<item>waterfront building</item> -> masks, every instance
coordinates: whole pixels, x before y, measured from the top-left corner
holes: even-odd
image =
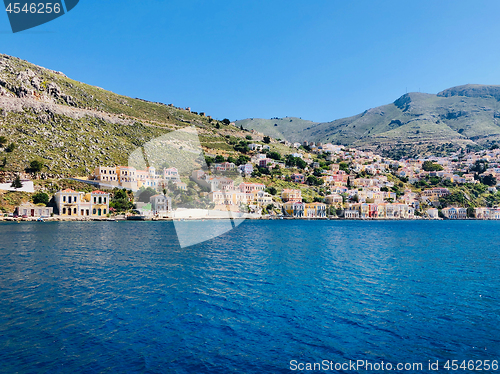
[[[79,192],[70,189],[66,189],[56,193],[55,198],[59,213],[62,216],[99,217],[107,215],[109,212],[109,193],[97,190],[89,193]]]
[[[172,205],[171,198],[162,194],[158,194],[150,197],[151,208],[153,215],[160,216],[166,216],[172,209]]]
[[[17,207],[14,214],[19,216],[36,217],[50,217],[53,213],[53,207],[41,206],[30,203],[24,203]]]

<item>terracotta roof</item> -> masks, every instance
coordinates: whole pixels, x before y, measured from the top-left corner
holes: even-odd
[[[73,193],[77,192],[69,188],[66,189],[61,191],[61,192],[68,193]]]
[[[94,190],[96,191],[92,191],[92,194],[108,194],[108,193],[98,190]]]

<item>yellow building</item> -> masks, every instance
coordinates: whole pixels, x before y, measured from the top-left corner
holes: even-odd
[[[339,208],[342,208],[343,204],[343,197],[337,194],[330,194],[332,195],[327,195],[325,198],[325,202],[330,205],[332,205]]]
[[[283,189],[282,194],[281,192],[281,197],[284,202],[300,202],[302,201],[301,190],[299,189]]]
[[[59,211],[59,215],[63,216],[96,217],[106,216],[109,212],[109,193],[97,190],[89,193],[78,192],[71,189],[66,189],[56,193],[55,196],[57,206]]]
[[[315,203],[306,203],[305,206],[304,216],[307,217],[311,218],[326,217],[326,204],[318,202],[313,202]]]

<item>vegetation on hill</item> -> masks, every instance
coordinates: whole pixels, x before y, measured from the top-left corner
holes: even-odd
[[[232,155],[236,158],[248,151],[248,132],[231,125],[227,118],[221,121],[169,104],[155,103],[123,96],[96,87],[72,80],[64,75],[10,56],[0,55],[0,179],[10,177],[21,172],[36,174],[45,178],[56,178],[79,175],[88,176],[99,165],[113,165],[126,164],[130,153],[150,140],[178,129],[195,126],[199,134],[202,147],[210,154]],[[258,137],[253,141],[263,140]]]
[[[309,141],[330,142],[358,148],[374,150],[385,156],[394,158],[409,157],[419,155],[446,155],[460,148],[467,148],[473,150],[488,148],[500,141],[500,86],[474,85],[466,85],[448,89],[437,94],[409,93],[402,96],[393,103],[368,110],[358,115],[325,123],[299,122],[294,125],[278,127],[283,138],[292,141]],[[269,136],[277,132],[272,120],[248,120],[236,121],[248,129],[255,129]]]

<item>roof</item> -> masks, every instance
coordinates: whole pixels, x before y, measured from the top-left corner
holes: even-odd
[[[69,188],[66,189],[59,192],[68,193],[73,193],[77,192]]]
[[[94,190],[96,191],[93,191],[90,193],[95,194],[108,194],[108,193],[98,190]]]

